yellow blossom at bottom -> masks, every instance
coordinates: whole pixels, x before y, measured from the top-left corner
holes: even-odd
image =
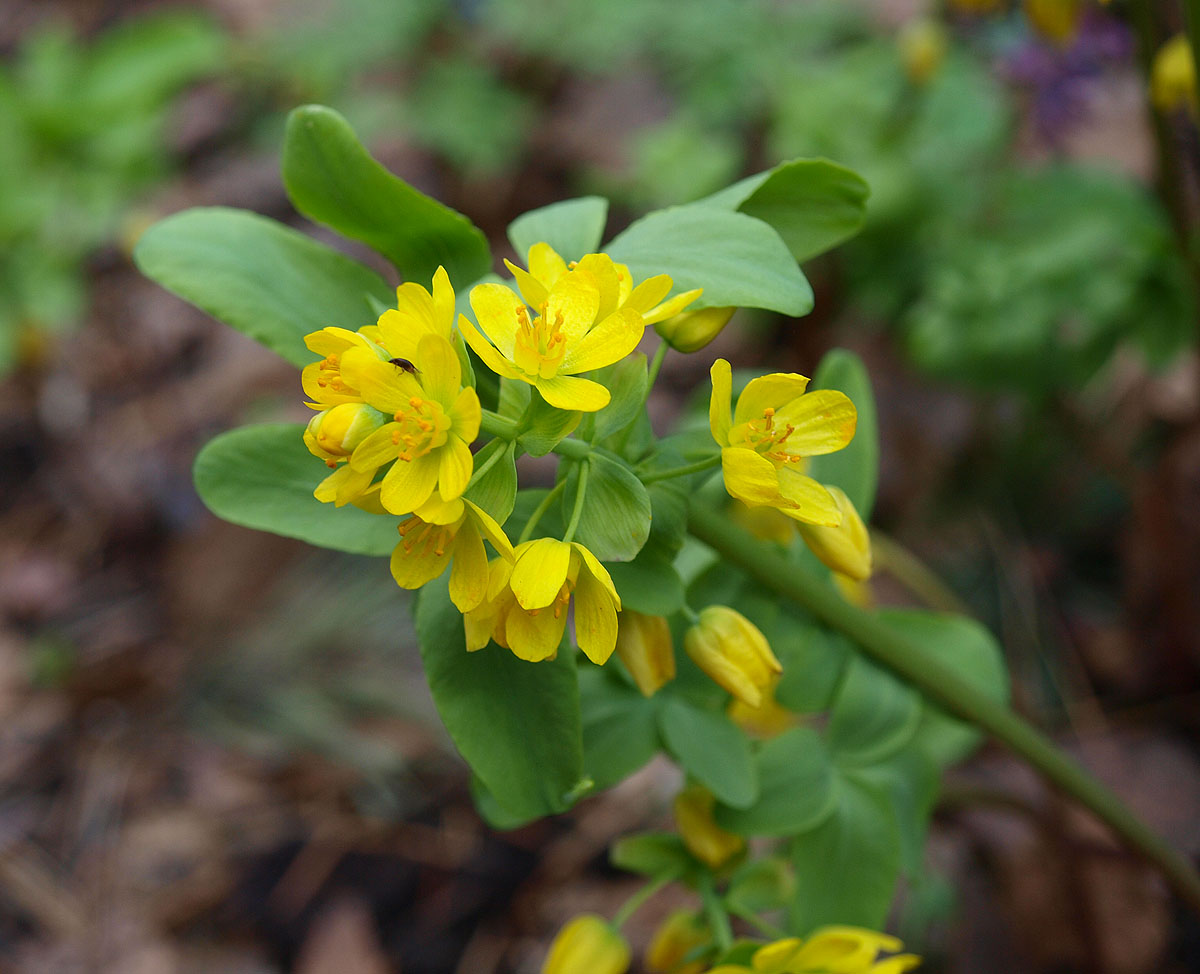
[[[619,613],[616,649],[618,655],[632,676],[641,693],[647,697],[653,696],[662,686],[674,679],[676,671],[672,637],[667,619],[661,616],[647,615],[630,610],[625,610]]]
[[[702,786],[694,784],[686,788],[676,796],[673,806],[675,821],[684,844],[693,855],[713,869],[718,869],[745,849],[744,839],[720,828],[713,819],[714,795]]]
[[[541,970],[541,974],[626,974],[631,960],[630,948],[617,930],[599,915],[582,914],[569,921],[556,936]]]
[[[902,974],[920,965],[920,959],[914,955],[897,953],[904,945],[896,938],[867,929],[844,926],[832,926],[819,929],[809,939],[787,938],[765,945],[755,952],[750,967],[739,964],[725,964],[712,969],[708,974]]]
[[[684,964],[684,958],[697,948],[709,943],[712,937],[707,924],[702,916],[691,910],[676,910],[663,921],[656,930],[644,956],[644,965],[649,974],[702,974],[706,965],[699,960]]]

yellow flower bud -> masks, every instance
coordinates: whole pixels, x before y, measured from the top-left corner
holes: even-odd
[[[1153,103],[1161,112],[1168,113],[1185,108],[1194,118],[1197,114],[1197,103],[1195,65],[1192,51],[1186,36],[1181,34],[1173,38],[1160,49],[1155,57],[1151,72],[1151,95]]]
[[[542,974],[623,974],[628,970],[631,958],[629,946],[619,932],[599,915],[583,914],[575,917],[562,928],[554,940],[542,968]]]
[[[761,631],[740,613],[726,606],[711,606],[700,612],[698,622],[685,633],[685,649],[691,659],[711,678],[731,694],[752,707],[760,706],[763,692],[783,669]]]
[[[382,426],[387,420],[383,413],[364,403],[343,403],[316,413],[310,421],[304,435],[305,442],[312,454],[327,460],[348,457],[360,443]]]
[[[898,37],[898,47],[907,76],[914,84],[923,85],[934,76],[944,59],[947,48],[946,32],[939,21],[929,18],[918,18],[905,24]]]
[[[685,845],[695,857],[713,869],[718,869],[743,850],[746,842],[740,837],[721,829],[713,819],[714,796],[702,785],[690,785],[676,796],[673,807],[676,824]]]
[[[836,487],[825,485],[842,514],[842,523],[836,527],[813,525],[798,522],[797,527],[808,546],[823,563],[834,571],[858,581],[862,581],[870,577],[872,570],[872,556],[869,533],[853,504],[843,491]]]
[[[672,638],[668,622],[664,617],[647,615],[630,610],[623,610],[618,616],[616,650],[643,695],[649,697],[675,677],[676,672]]]
[[[1063,47],[1072,41],[1076,34],[1081,21],[1084,7],[1083,0],[1024,0],[1025,15],[1035,30],[1054,43]]]
[[[730,720],[751,736],[766,739],[774,738],[797,724],[799,719],[796,714],[779,704],[774,696],[774,688],[778,680],[774,678],[764,691],[762,700],[759,706],[753,707],[736,698],[730,701],[726,713]]]
[[[705,347],[719,335],[737,310],[733,307],[711,307],[679,314],[655,324],[656,331],[672,348],[685,353],[695,352]]]
[[[676,910],[657,929],[645,954],[644,963],[649,974],[698,974],[707,966],[700,960],[683,965],[683,960],[694,949],[708,943],[711,937],[708,927],[701,916],[689,910]]]
[[[784,545],[788,544],[793,540],[795,522],[775,508],[770,506],[750,507],[740,500],[732,499],[728,509],[733,521],[758,538]]]

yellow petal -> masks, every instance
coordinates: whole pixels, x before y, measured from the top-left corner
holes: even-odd
[[[460,497],[455,497],[449,500],[444,500],[435,492],[426,503],[412,513],[422,520],[430,523],[442,525],[456,523],[464,517],[464,500]]]
[[[436,451],[439,460],[438,473],[438,493],[445,502],[461,495],[466,488],[473,471],[473,458],[469,448],[459,437],[451,435],[440,449]]]
[[[791,373],[773,373],[750,380],[738,400],[734,414],[733,422],[740,425],[745,422],[761,418],[765,409],[771,407],[778,413],[785,406],[800,398],[805,392],[810,380],[802,375]]]
[[[793,519],[811,524],[838,527],[842,522],[842,514],[835,499],[824,486],[811,478],[786,467],[777,471],[779,494],[789,502],[785,505],[779,505],[781,512]]]
[[[547,299],[549,288],[527,271],[505,258],[504,264],[513,275],[521,294],[526,304],[535,309],[540,309]]]
[[[587,412],[595,412],[607,406],[611,398],[609,391],[606,387],[594,381],[573,376],[558,375],[551,378],[537,378],[533,383],[547,403],[559,409]]]
[[[568,346],[567,352],[559,368],[560,373],[571,374],[598,369],[618,361],[634,350],[643,336],[645,325],[640,314],[628,308],[622,308],[607,317],[572,346]]]
[[[531,245],[527,257],[527,265],[531,274],[549,290],[560,277],[567,272],[567,266],[562,257],[547,243],[542,242]]]
[[[750,449],[735,447],[727,447],[722,450],[722,470],[727,492],[750,507],[765,506],[783,507],[779,484],[779,473],[770,461]]]
[[[521,659],[532,662],[555,658],[565,627],[567,612],[562,612],[556,617],[551,609],[545,608],[529,612],[515,604],[505,619],[505,637],[512,652]]]
[[[572,547],[581,556],[583,563],[587,570],[605,589],[619,612],[621,608],[621,601],[614,584],[608,571],[589,549],[577,542],[572,542]]]
[[[428,329],[411,315],[403,313],[395,309],[388,309],[379,317],[377,326],[390,357],[398,357],[416,361],[418,342],[423,335],[429,333]]]
[[[620,283],[614,263],[607,254],[594,253],[586,255],[580,259],[572,270],[572,276],[586,281],[597,289],[599,300],[595,318],[602,319],[615,311],[618,305],[620,292]]]
[[[469,300],[479,326],[505,358],[512,358],[514,342],[520,319],[519,314],[527,312],[523,303],[517,295],[505,285],[494,283],[484,283],[476,286],[471,290]]]
[[[787,938],[766,945],[755,952],[752,962],[756,971],[779,971],[786,970],[803,946],[803,941],[799,938]]]
[[[570,545],[554,538],[542,538],[521,545],[515,550],[516,561],[509,584],[520,606],[527,610],[544,608],[551,605],[557,597],[567,577],[572,549]]]
[[[414,376],[363,348],[356,347],[348,350],[341,356],[340,366],[342,375],[347,384],[359,390],[363,400],[384,413],[393,413],[406,407],[411,397],[424,395],[422,388]]]
[[[549,292],[544,317],[551,322],[558,322],[569,349],[586,334],[596,321],[601,299],[598,289],[592,284],[573,275],[569,275],[561,278]]]
[[[350,458],[349,466],[358,471],[373,471],[397,457],[399,450],[392,438],[392,433],[399,427],[398,423],[388,423],[367,437],[356,447]]]
[[[612,595],[600,581],[589,573],[584,572],[579,575],[574,594],[575,602],[574,622],[576,641],[581,651],[595,664],[602,665],[607,662],[615,647],[617,635],[617,612]]]
[[[461,389],[461,367],[458,357],[449,341],[439,336],[430,334],[421,338],[414,363],[420,370],[420,382],[426,397],[434,399],[446,410],[450,410]]]
[[[661,274],[647,279],[634,288],[623,305],[644,314],[661,302],[664,297],[668,294],[673,284],[672,280],[669,275]]]
[[[453,547],[453,561],[449,583],[450,598],[459,611],[465,613],[478,607],[485,600],[488,584],[488,562],[482,539],[474,521],[468,516],[455,537]]]
[[[459,330],[469,345],[476,353],[487,367],[497,374],[511,379],[524,377],[519,372],[475,327],[464,315],[460,315],[458,321]]]
[[[324,503],[333,502],[335,506],[340,507],[353,500],[368,488],[374,476],[376,468],[361,472],[351,468],[349,464],[345,464],[325,478],[314,491],[314,497]]]
[[[331,326],[305,335],[304,341],[307,348],[316,354],[326,356],[339,354],[353,345],[360,344],[365,345],[363,339],[354,332],[340,327]]]
[[[416,528],[413,537],[403,539],[392,551],[390,566],[393,577],[400,587],[410,590],[419,588],[440,575],[450,560],[452,549],[447,536],[448,529],[434,525],[422,525]],[[425,543],[417,534],[425,531],[442,536],[433,539],[445,543],[440,546],[435,543]],[[410,543],[410,548],[406,551],[405,543]]]
[[[835,390],[818,390],[799,397],[778,412],[776,420],[796,427],[785,443],[786,451],[804,456],[812,456],[830,453],[843,448],[852,440],[856,429],[857,415],[854,405],[845,394]]]
[[[514,562],[503,558],[497,558],[489,561],[489,579],[487,597],[489,601],[498,601],[508,588]]]
[[[438,334],[450,341],[454,318],[455,304],[456,300],[454,291],[447,273],[444,267],[439,266],[433,277],[432,284],[432,298],[434,322]]]
[[[643,317],[648,325],[653,324],[671,317],[679,313],[699,297],[702,293],[702,289],[693,289],[681,293],[645,313]]]
[[[450,433],[459,437],[468,444],[472,443],[478,435],[481,422],[481,406],[476,391],[468,385],[459,392],[448,412],[451,420]]]
[[[731,413],[731,395],[732,389],[731,368],[729,362],[723,359],[717,359],[710,368],[712,387],[709,412],[710,428],[715,441],[722,447],[728,446],[729,432],[732,424]]]
[[[438,478],[439,460],[436,454],[428,454],[409,461],[397,460],[388,471],[381,482],[380,501],[386,509],[395,514],[409,513],[417,509],[427,501],[433,492]]]
[[[467,508],[470,513],[477,521],[482,534],[502,557],[511,560],[515,557],[512,545],[500,524],[483,509],[472,502],[466,501]]]

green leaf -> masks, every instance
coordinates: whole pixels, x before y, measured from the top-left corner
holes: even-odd
[[[651,521],[651,502],[645,486],[623,462],[609,454],[595,450],[585,460],[573,465],[568,475],[563,504],[564,516],[568,517],[575,508],[581,477],[582,463],[590,465],[586,482],[586,493],[574,540],[584,545],[601,561],[629,561],[635,558],[648,539]]]
[[[791,160],[766,171],[746,178],[696,204],[734,209],[770,224],[783,240],[797,261],[802,262],[829,250],[859,232],[865,221],[869,186],[858,174],[825,158]]]
[[[571,411],[558,409],[545,402],[539,394],[533,397],[533,409],[529,416],[527,428],[518,437],[519,446],[526,452],[535,457],[546,455],[564,438],[572,433],[579,424],[582,416],[581,411]],[[510,401],[515,402],[519,393],[509,392]],[[510,387],[502,383],[502,397]]]
[[[619,869],[652,877],[677,877],[685,875],[695,868],[696,861],[687,850],[677,833],[643,833],[622,838],[611,846],[609,858],[612,865]]]
[[[511,813],[500,804],[477,775],[472,774],[470,785],[471,795],[477,810],[491,828],[502,831],[508,831],[520,828],[539,818],[539,815],[515,815]]]
[[[893,676],[860,656],[855,656],[849,663],[832,706],[828,731],[828,741],[835,760],[840,766],[868,765],[877,762],[900,750],[912,739],[921,718],[921,702],[918,694]]]
[[[789,864],[778,859],[766,858],[746,862],[732,875],[725,901],[733,908],[756,914],[784,908],[794,895],[795,884]]]
[[[764,743],[756,758],[759,782],[759,797],[751,807],[740,809],[717,805],[715,819],[721,827],[741,835],[786,837],[814,828],[832,813],[836,800],[835,775],[824,742],[814,729],[800,726]]]
[[[353,330],[376,322],[370,298],[392,303],[394,294],[377,273],[284,225],[246,211],[217,207],[189,209],[158,222],[143,235],[134,251],[134,260],[144,275],[218,319],[258,341],[299,367],[316,360],[302,340],[308,333],[333,324]]]
[[[239,428],[212,439],[198,454],[193,470],[197,493],[213,513],[232,523],[297,539],[322,547],[358,554],[387,556],[398,542],[397,527],[401,518],[369,513],[350,504],[341,508],[315,500],[313,489],[330,473],[327,467],[304,447],[302,424],[271,424]]]
[[[654,212],[639,220],[610,242],[606,250],[614,259],[628,264],[636,281],[664,272],[672,277],[677,292],[700,287],[705,291],[691,308],[716,306],[761,307],[797,317],[809,313],[813,304],[812,289],[782,240],[769,225],[743,214],[700,206],[685,206]]]
[[[300,212],[346,236],[361,241],[389,259],[407,279],[428,287],[439,265],[444,266],[455,288],[465,288],[491,270],[491,255],[485,235],[464,216],[412,188],[373,159],[343,117],[331,109],[315,104],[294,109],[288,118],[282,164],[283,179],[290,199]]]
[[[652,538],[631,562],[609,562],[606,567],[621,598],[622,608],[650,615],[668,616],[680,609],[686,600],[683,582],[673,564],[673,558]]]
[[[896,819],[903,870],[911,877],[918,875],[923,867],[924,851],[929,821],[938,793],[940,782],[939,769],[932,759],[917,747],[909,746],[880,763],[846,772],[849,776],[876,789],[887,796]]]
[[[614,365],[594,373],[591,378],[611,389],[612,397],[609,404],[594,415],[594,428],[591,438],[593,442],[602,440],[626,427],[636,418],[644,403],[648,380],[646,355],[637,351]]]
[[[533,393],[533,387],[524,381],[502,377],[499,381],[499,394],[497,412],[506,418],[517,420],[521,418],[529,404]]]
[[[496,438],[489,442],[476,453],[474,459],[474,471],[484,471],[480,477],[471,484],[464,496],[490,514],[502,526],[514,508],[517,488],[517,478],[514,455],[514,447],[511,442]]]
[[[657,703],[653,700],[645,698],[638,691],[600,667],[583,665],[579,672],[582,713],[584,769],[594,782],[596,789],[605,789],[620,782],[650,761],[659,750],[659,734],[656,718]]]
[[[881,930],[895,893],[900,870],[900,838],[888,797],[875,787],[850,777],[839,778],[834,811],[820,825],[796,837],[790,845],[797,890],[789,908],[789,931],[802,936],[823,925],[851,925]]]
[[[522,265],[531,246],[539,242],[547,243],[566,260],[578,260],[586,254],[595,252],[600,244],[608,215],[608,201],[602,197],[590,196],[558,202],[526,213],[514,220],[508,227],[508,237]]]
[[[845,668],[853,654],[852,646],[842,635],[810,622],[799,621],[793,615],[783,614],[774,625],[763,630],[783,667],[783,673],[776,688],[776,699],[787,708],[802,714],[819,712],[828,708],[841,682]]]
[[[745,734],[722,713],[700,709],[679,697],[667,697],[659,709],[659,725],[666,747],[687,773],[706,786],[722,804],[745,809],[758,799],[759,784],[749,742]]]
[[[931,658],[947,667],[998,703],[1007,703],[1009,698],[1009,679],[1002,651],[996,640],[986,628],[974,620],[961,616],[916,610],[890,609],[878,612],[878,621],[921,646]],[[949,766],[967,756],[982,739],[982,734],[972,726],[948,715],[940,709],[926,702],[912,744],[941,766]]]
[[[573,652],[560,652],[555,660],[530,664],[493,643],[475,653],[466,652],[462,616],[449,599],[447,575],[421,588],[415,615],[418,641],[432,695],[444,724],[460,753],[499,804],[513,819],[526,820],[565,810],[583,782],[580,704]]]
[[[877,413],[871,381],[865,366],[858,356],[844,349],[834,349],[824,356],[816,371],[811,388],[837,390],[846,394],[855,405],[858,415],[856,433],[851,443],[840,451],[812,458],[808,474],[820,482],[834,485],[843,489],[865,521],[869,520],[875,500],[878,479],[880,446]]]

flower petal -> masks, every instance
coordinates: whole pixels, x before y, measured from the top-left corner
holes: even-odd
[[[502,527],[488,512],[472,502],[465,501],[469,512],[469,516],[473,516],[477,521],[482,534],[502,557],[511,561],[514,557],[513,547]]]
[[[345,464],[322,480],[314,491],[314,497],[323,503],[332,502],[339,508],[357,497],[369,487],[377,468],[361,471],[353,469],[349,464]]]
[[[414,376],[379,357],[367,349],[355,347],[348,350],[341,356],[340,367],[342,376],[350,386],[359,390],[363,400],[382,412],[391,413],[406,407],[410,398],[423,395],[422,388]]]
[[[516,558],[509,584],[520,606],[527,610],[540,609],[551,605],[558,596],[567,577],[572,546],[554,538],[541,538],[518,546],[515,553]]]
[[[795,520],[812,524],[836,527],[842,523],[842,514],[835,499],[824,486],[812,478],[785,467],[777,471],[779,494],[788,501],[788,505],[779,505],[781,512]]]
[[[601,665],[607,662],[615,647],[617,635],[617,610],[612,594],[599,578],[586,571],[580,573],[574,593],[575,600],[574,621],[576,641],[580,649],[594,664]]]
[[[643,314],[648,325],[662,321],[679,313],[699,297],[704,289],[693,289],[681,293]]]
[[[779,484],[779,475],[775,466],[768,460],[752,450],[741,447],[727,447],[722,450],[722,470],[727,492],[751,507],[767,505],[777,507],[783,507]]]
[[[505,622],[505,637],[512,652],[521,659],[532,662],[555,658],[565,629],[566,612],[562,612],[557,616],[549,609],[527,611],[515,604],[508,613]]]
[[[357,471],[375,471],[381,466],[397,457],[399,448],[392,438],[392,434],[400,425],[396,423],[389,423],[369,435],[356,447],[350,458],[349,466]]]
[[[712,388],[709,411],[710,429],[715,440],[721,448],[729,444],[729,434],[732,423],[731,416],[731,393],[732,389],[731,368],[728,360],[718,359],[711,365],[710,373]]]
[[[426,503],[413,513],[422,520],[430,523],[442,525],[453,524],[462,519],[464,515],[464,500],[460,497],[455,497],[449,500],[444,500],[435,492]]]
[[[597,287],[589,281],[571,274],[559,279],[548,295],[544,317],[551,322],[558,322],[568,350],[585,335],[595,322],[600,306],[601,296]]]
[[[581,557],[585,567],[594,579],[598,581],[607,592],[617,611],[621,610],[621,600],[609,573],[603,565],[588,548],[577,542],[572,542],[572,546]]]
[[[488,561],[482,539],[475,522],[468,516],[455,537],[453,547],[453,561],[449,582],[449,595],[456,608],[465,613],[478,607],[485,600],[488,584]]]
[[[420,532],[445,532],[446,528],[436,525],[420,525],[414,531],[415,537],[403,539],[393,550],[390,561],[392,576],[400,587],[410,590],[418,589],[441,574],[451,559],[452,545],[446,544],[439,552],[437,544],[428,543],[420,536]]]
[[[472,350],[474,350],[486,366],[498,375],[509,378],[522,378],[521,374],[475,327],[464,315],[460,315],[458,321],[459,330]]]
[[[473,470],[473,457],[469,448],[459,437],[451,435],[443,446],[435,452],[439,458],[438,477],[438,493],[445,502],[461,495],[469,482]]]
[[[612,260],[606,253],[591,253],[581,258],[572,269],[572,276],[588,282],[596,288],[599,298],[599,304],[594,317],[603,319],[616,310],[619,301],[620,283],[616,268]]]
[[[644,280],[634,288],[623,305],[644,314],[661,302],[670,291],[673,284],[672,278],[665,274],[659,274]]]
[[[540,242],[532,245],[529,250],[527,257],[527,264],[529,271],[548,291],[561,276],[567,272],[567,266],[563,258],[547,243]]]
[[[643,336],[645,325],[640,314],[630,308],[622,308],[607,317],[585,335],[573,346],[569,346],[559,369],[560,373],[571,374],[598,369],[618,361],[634,350]]]
[[[434,399],[446,410],[450,410],[461,388],[461,366],[458,357],[449,341],[437,335],[429,334],[421,338],[414,363],[420,370],[420,382],[426,397]]]
[[[538,377],[533,383],[547,403],[559,409],[594,412],[607,406],[611,399],[611,395],[606,387],[594,381],[573,376],[558,375],[551,378]]]
[[[495,283],[484,283],[471,289],[469,300],[479,326],[505,358],[511,358],[516,334],[519,324],[519,314],[528,313],[522,300],[507,286]]]
[[[439,457],[431,453],[409,461],[397,460],[382,479],[380,490],[380,501],[387,510],[395,514],[411,513],[425,503],[433,492],[437,482],[439,467]]]
[[[432,279],[432,299],[434,322],[437,333],[448,340],[451,336],[456,300],[454,291],[447,273],[443,266],[439,266]]]
[[[777,420],[796,426],[784,445],[788,452],[804,456],[812,456],[830,453],[842,449],[852,440],[856,430],[857,412],[852,402],[844,393],[834,390],[818,390],[807,394],[788,404],[777,414]]]
[[[481,406],[476,391],[468,385],[460,391],[449,410],[449,415],[451,420],[450,433],[458,436],[468,444],[473,443],[478,435],[481,422]]]
[[[353,345],[366,345],[365,340],[354,332],[344,328],[334,326],[330,326],[305,335],[304,341],[307,348],[316,354],[323,356],[337,355]]]
[[[535,309],[540,309],[547,299],[548,293],[548,287],[527,271],[505,258],[504,264],[513,275],[521,294],[526,304]]]
[[[733,422],[739,425],[748,421],[761,418],[765,409],[771,407],[778,413],[785,406],[800,398],[805,392],[810,380],[802,375],[791,373],[772,373],[751,380],[740,395],[735,409]]]

